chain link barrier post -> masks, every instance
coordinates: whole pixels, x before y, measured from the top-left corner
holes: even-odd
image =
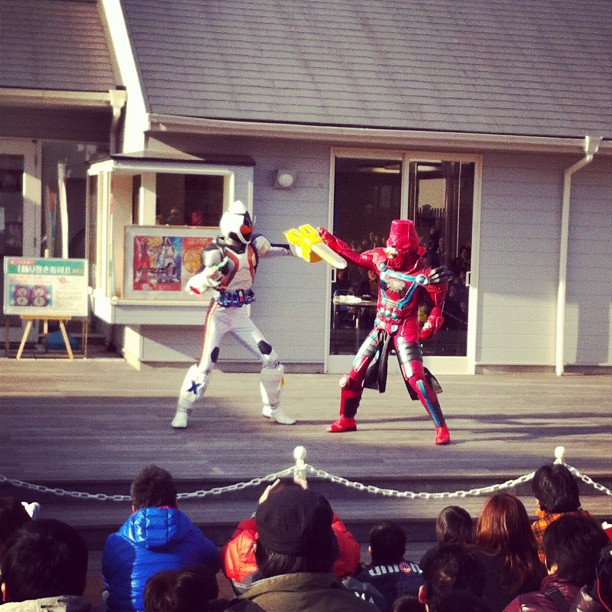
[[[306,487],[307,483],[306,467],[305,460],[307,456],[307,452],[304,446],[299,446],[294,449],[293,455],[295,460],[294,475],[294,482],[303,486]]]

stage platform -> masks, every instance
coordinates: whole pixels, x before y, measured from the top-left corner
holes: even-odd
[[[326,434],[325,426],[337,416],[339,392],[337,375],[286,374],[282,407],[299,420],[295,426],[280,426],[261,417],[258,375],[215,372],[207,394],[193,412],[188,429],[175,431],[169,426],[185,368],[148,368],[138,371],[119,358],[94,359],[7,359],[0,361],[0,476],[63,491],[110,495],[129,495],[129,482],[144,465],[155,462],[172,472],[184,494],[263,477],[294,465],[293,450],[302,445],[307,451],[306,463],[331,475],[372,487],[375,494],[307,474],[312,485],[323,489],[338,512],[363,535],[373,520],[384,517],[429,524],[441,508],[452,503],[465,506],[476,517],[487,495],[433,499],[385,497],[376,488],[425,493],[464,491],[494,485],[528,474],[544,463],[553,461],[556,446],[566,448],[566,462],[605,487],[612,486],[612,375],[567,375],[560,377],[546,373],[503,373],[440,377],[444,391],[440,397],[453,440],[448,447],[435,447],[433,425],[419,402],[410,401],[401,378],[391,375],[385,395],[366,389],[362,402],[357,433]],[[93,530],[96,521],[100,538],[129,512],[129,503],[21,489],[22,499],[43,499],[46,509]],[[264,484],[226,493],[189,498],[184,502],[199,523],[218,526],[221,539],[256,501]],[[612,518],[612,497],[583,484],[584,506],[603,518]],[[530,515],[536,509],[527,484],[512,491],[524,498]],[[13,488],[5,481],[0,492]]]

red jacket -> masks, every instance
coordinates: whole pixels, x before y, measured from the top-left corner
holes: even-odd
[[[553,573],[545,577],[542,582],[539,591],[520,595],[510,602],[503,612],[558,612],[559,608],[545,593],[548,589],[557,588],[570,607],[580,591],[580,586],[570,583]]]
[[[227,578],[236,582],[242,582],[244,578],[254,573],[257,569],[254,550],[254,545],[257,538],[256,522],[254,518],[242,520],[226,545],[220,551],[223,571]],[[338,542],[340,554],[333,567],[333,572],[337,578],[342,579],[348,576],[353,576],[360,560],[361,552],[360,545],[334,512],[332,527]]]

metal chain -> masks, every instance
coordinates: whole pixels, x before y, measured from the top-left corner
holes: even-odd
[[[612,491],[604,486],[594,481],[588,476],[581,473],[575,468],[566,464],[566,466],[574,475],[582,480],[587,484],[591,486],[597,490],[609,496],[612,496]]]
[[[294,468],[290,467],[278,472],[270,474],[260,478],[255,478],[245,482],[241,482],[224,487],[218,487],[208,490],[200,490],[189,493],[179,493],[177,496],[178,499],[201,498],[211,495],[217,495],[229,492],[233,492],[251,487],[255,487],[265,482],[272,482],[279,478],[285,477],[293,474]]]
[[[368,485],[331,474],[305,463],[300,469],[302,474],[306,471],[319,478],[357,490],[376,495],[391,497],[415,499],[440,499],[472,497],[492,493],[517,486],[533,479],[535,472],[528,473],[515,479],[483,487],[451,492],[439,492],[435,493],[404,491],[382,488],[372,485]],[[52,488],[9,478],[0,474],[0,483],[5,483],[13,486],[43,493],[97,501],[130,502],[131,498],[126,495],[108,495],[103,493],[93,494],[85,492],[69,491],[59,488]],[[216,495],[242,490],[251,487],[256,487],[267,482],[272,482],[278,478],[294,475],[296,471],[295,465],[283,470],[264,476],[222,487],[215,487],[211,489],[177,494],[178,499],[202,498],[207,496]],[[565,464],[571,472],[586,483],[605,495],[612,496],[612,491],[604,486],[594,481],[589,477],[580,473],[577,469]]]
[[[470,496],[478,496],[483,494],[490,493],[509,488],[529,481],[534,477],[534,472],[522,476],[516,479],[507,481],[503,483],[491,485],[486,487],[470,489],[466,491],[460,490],[453,492],[441,492],[435,493],[404,491],[399,491],[391,489],[384,489],[371,485],[364,485],[363,483],[351,481],[341,477],[335,476],[323,470],[317,469],[306,463],[306,469],[314,475],[320,478],[329,480],[334,483],[343,485],[347,487],[373,494],[378,494],[383,496],[414,499],[433,499],[462,498]]]

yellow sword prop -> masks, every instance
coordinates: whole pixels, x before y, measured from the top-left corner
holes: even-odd
[[[289,243],[299,248],[300,256],[306,261],[310,263],[318,262],[322,259],[335,268],[346,268],[347,264],[346,260],[335,252],[327,245],[323,242],[321,237],[313,226],[306,224],[301,226],[297,229],[293,228],[283,232]]]

